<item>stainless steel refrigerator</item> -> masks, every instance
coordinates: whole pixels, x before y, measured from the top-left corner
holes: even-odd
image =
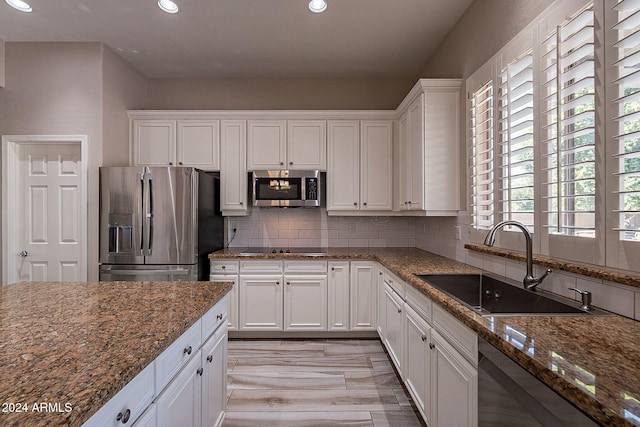
[[[220,212],[219,174],[206,172],[190,167],[100,167],[100,280],[170,280],[174,281],[197,280],[208,280],[209,272],[208,254],[223,247],[224,231],[224,222]]]

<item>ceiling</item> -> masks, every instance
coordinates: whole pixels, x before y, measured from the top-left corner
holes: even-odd
[[[33,8],[32,14],[15,11],[2,0],[0,4],[0,39],[7,41],[98,41],[104,43],[149,78],[212,77],[384,78],[417,77],[436,48],[470,5],[473,0],[329,0],[326,12],[319,14],[310,13],[307,0],[175,0],[181,9],[178,14],[170,15],[161,11],[154,0],[27,0]]]

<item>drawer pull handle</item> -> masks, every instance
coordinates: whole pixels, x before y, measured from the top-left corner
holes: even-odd
[[[398,313],[401,313],[402,311],[399,307],[397,310]]]
[[[223,265],[221,267],[223,270],[227,268],[225,267],[227,266]]]
[[[126,424],[129,421],[131,413],[130,409],[127,409],[123,412],[118,413],[116,420],[122,422],[122,424]]]
[[[435,344],[433,343],[429,343],[429,348],[433,350],[435,348]]]
[[[208,357],[207,355],[207,360],[210,364],[211,363],[213,359],[213,355],[209,355]]]
[[[220,315],[219,313],[216,317],[217,320],[222,320],[223,316],[222,312]]]
[[[190,355],[192,352],[192,347],[190,346],[186,348],[184,348],[183,353],[184,354]]]
[[[197,374],[200,376],[204,375],[203,374],[203,368],[199,368],[197,371]]]
[[[427,339],[426,335],[423,334],[421,337],[421,339],[423,342],[426,341],[426,337]]]

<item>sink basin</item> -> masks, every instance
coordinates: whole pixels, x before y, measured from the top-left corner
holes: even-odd
[[[505,315],[607,315],[610,314],[596,309],[589,311],[585,311],[579,308],[577,301],[574,306],[570,301],[564,302],[561,298],[539,291],[535,292],[524,289],[511,280],[488,274],[416,274],[416,276],[430,285],[444,292],[463,304],[482,315],[490,316]]]

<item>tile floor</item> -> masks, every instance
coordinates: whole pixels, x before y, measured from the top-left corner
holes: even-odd
[[[330,426],[419,427],[424,425],[408,393],[401,384],[379,340],[230,340],[228,354],[228,405],[223,427],[248,426],[296,426]]]

